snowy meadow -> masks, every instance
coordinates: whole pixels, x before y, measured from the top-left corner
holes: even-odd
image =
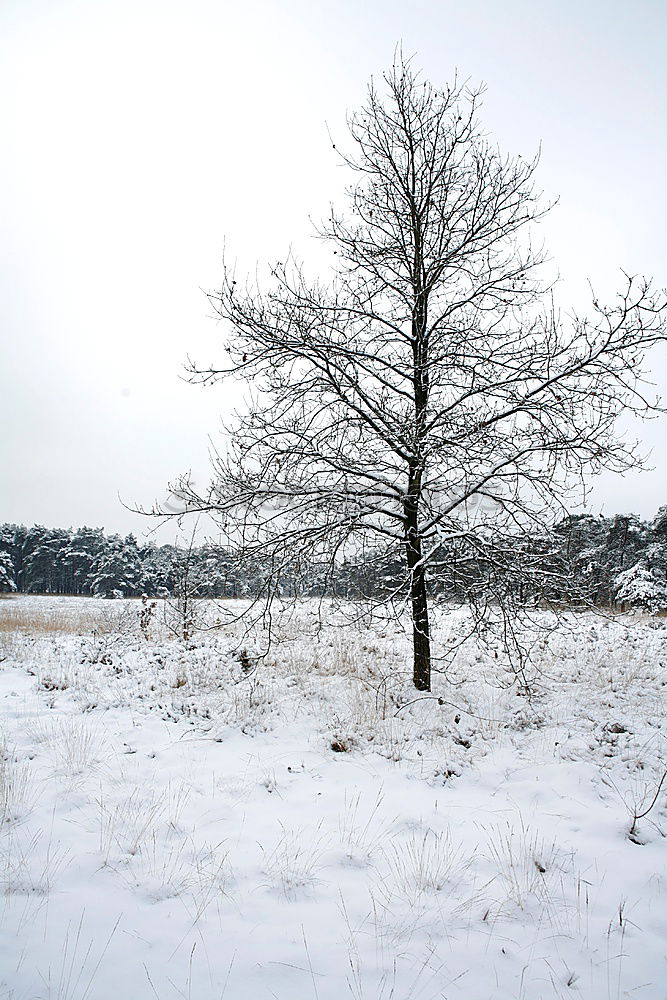
[[[436,609],[437,649],[458,649],[435,679],[432,696],[418,697],[412,685],[409,641],[396,619],[354,624],[329,605],[305,601],[274,625],[272,648],[259,659],[264,637],[232,624],[195,630],[186,641],[169,630],[169,607],[132,601],[20,596],[0,599],[0,881],[0,997],[7,1000],[238,1000],[248,998],[286,1000],[545,1000],[555,998],[664,1000],[667,996],[667,747],[664,710],[667,679],[667,618],[565,615],[561,628],[534,636],[531,665],[519,683],[492,645],[466,637],[466,614],[459,609]],[[208,625],[235,608],[228,604],[202,608]]]

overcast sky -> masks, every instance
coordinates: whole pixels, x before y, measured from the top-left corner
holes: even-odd
[[[455,73],[487,85],[482,121],[505,152],[531,156],[541,143],[540,185],[560,202],[541,231],[562,276],[566,297],[579,304],[587,300],[589,278],[602,299],[622,285],[620,269],[654,276],[659,287],[667,284],[667,59],[667,6],[663,0],[410,0],[244,0],[3,0],[0,4],[0,221],[2,232],[0,279],[2,436],[0,442],[0,520],[61,526],[91,525],[143,535],[150,526],[118,501],[150,504],[176,475],[189,469],[200,486],[208,479],[208,443],[232,403],[228,389],[191,387],[181,379],[187,354],[205,364],[220,359],[220,335],[202,291],[218,285],[224,244],[244,269],[282,255],[291,243],[306,260],[317,253],[308,219],[323,216],[330,200],[339,201],[346,177],[332,152],[326,129],[343,139],[345,112],[362,104],[368,79],[388,67],[398,40],[435,85],[445,84]],[[593,512],[635,511],[647,517],[667,501],[667,418],[631,429],[652,451],[653,472],[601,479],[593,495]],[[667,397],[667,351],[653,360],[655,382]]]

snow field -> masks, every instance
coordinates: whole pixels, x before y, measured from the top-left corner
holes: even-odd
[[[314,625],[322,609],[306,602],[280,628],[277,643],[253,671],[246,668],[238,646],[253,652],[261,637],[243,636],[233,624],[183,643],[168,637],[157,618],[148,639],[138,627],[138,602],[23,597],[0,601],[0,887],[0,997],[15,1000],[105,1000],[128,998],[363,1000],[536,1000],[559,998],[664,1000],[667,995],[667,839],[667,791],[664,784],[647,816],[632,821],[651,805],[667,763],[664,722],[667,634],[663,620],[572,618],[547,641],[537,640],[529,694],[511,680],[501,658],[471,640],[462,645],[448,674],[436,677],[434,699],[416,700],[409,683],[409,646],[396,622],[337,627],[334,611],[319,638]],[[465,628],[463,613],[442,611],[436,624],[442,645]]]

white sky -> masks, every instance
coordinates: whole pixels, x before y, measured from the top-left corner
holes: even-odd
[[[231,404],[228,389],[191,387],[181,380],[187,353],[206,364],[220,358],[220,336],[202,290],[218,285],[223,245],[250,271],[257,260],[281,258],[290,243],[307,259],[317,253],[308,220],[324,215],[329,200],[339,201],[345,177],[330,148],[325,124],[344,138],[344,114],[362,103],[367,81],[389,65],[398,40],[436,85],[458,74],[488,86],[482,120],[505,152],[531,155],[542,142],[541,187],[560,202],[542,232],[573,301],[583,302],[589,277],[602,297],[621,284],[620,266],[667,284],[667,137],[667,7],[662,0],[505,0],[338,0],[224,1],[220,0],[3,0],[0,4],[0,129],[4,144],[0,165],[0,305],[2,433],[0,440],[0,520],[61,526],[87,524],[142,535],[153,526],[123,509],[117,497],[149,505],[178,473],[189,470],[200,485],[208,479],[208,439]],[[667,500],[667,417],[634,430],[653,451],[654,472],[602,479],[594,495],[596,512],[635,511],[647,517]],[[655,380],[667,398],[667,350],[654,357]]]

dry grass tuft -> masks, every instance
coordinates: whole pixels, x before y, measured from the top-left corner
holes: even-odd
[[[10,634],[15,633],[26,634],[36,637],[58,634],[113,634],[124,624],[122,619],[135,616],[135,610],[128,607],[129,602],[112,603],[90,598],[29,598],[10,596],[0,600],[0,633]]]

